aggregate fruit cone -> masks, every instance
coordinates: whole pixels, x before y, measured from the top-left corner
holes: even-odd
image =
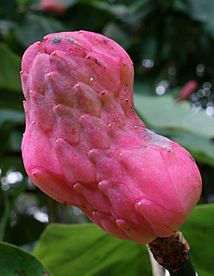
[[[196,164],[188,152],[176,143],[156,134],[145,128],[144,124],[134,111],[133,92],[133,65],[128,55],[117,43],[99,34],[83,31],[74,32],[54,33],[46,36],[42,42],[37,42],[28,48],[23,56],[21,77],[23,90],[25,98],[24,105],[26,116],[26,128],[22,144],[22,150],[24,163],[27,173],[34,184],[54,199],[67,205],[73,205],[79,207],[92,221],[111,234],[121,239],[130,239],[140,243],[149,243],[157,237],[167,237],[177,230],[184,221],[198,200],[201,192],[201,178]]]

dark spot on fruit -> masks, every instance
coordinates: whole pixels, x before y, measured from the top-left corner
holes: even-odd
[[[96,65],[101,66],[100,62],[96,59],[94,60]]]
[[[61,42],[61,38],[57,37],[55,37],[52,41],[53,46],[55,44],[59,44]]]

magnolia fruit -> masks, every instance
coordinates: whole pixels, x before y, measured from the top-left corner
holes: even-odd
[[[54,33],[46,36],[42,42],[36,42],[26,50],[22,60],[22,86],[25,98],[24,105],[26,116],[26,128],[22,144],[22,151],[25,168],[32,182],[51,197],[62,203],[79,207],[92,221],[111,234],[121,239],[130,239],[140,243],[147,243],[158,237],[166,237],[172,234],[184,221],[199,198],[201,190],[201,177],[195,162],[188,152],[176,143],[145,128],[144,124],[134,111],[133,92],[133,64],[127,53],[117,43],[99,34],[83,31],[73,32]]]

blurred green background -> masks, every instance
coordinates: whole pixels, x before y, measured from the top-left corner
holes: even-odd
[[[23,98],[19,76],[21,57],[27,47],[34,42],[42,39],[47,33],[62,31],[71,31],[83,29],[101,33],[115,40],[125,48],[133,60],[135,67],[135,98],[136,110],[150,128],[177,141],[189,150],[196,160],[200,169],[203,179],[203,191],[200,203],[203,211],[207,220],[202,223],[198,214],[195,223],[203,224],[208,233],[211,228],[210,219],[214,214],[213,208],[214,196],[214,59],[214,0],[127,0],[121,1],[111,0],[107,1],[83,0],[0,0],[0,7],[0,179],[0,239],[19,246],[28,251],[32,251],[47,224],[55,222],[62,223],[82,223],[89,222],[79,209],[72,207],[66,207],[55,202],[40,191],[30,182],[23,167],[20,148],[25,122],[22,104]],[[55,275],[106,275],[104,270],[90,272],[69,274],[52,269]],[[202,276],[213,275],[211,261],[203,272]],[[140,275],[134,269],[128,274],[121,270],[110,275]],[[206,243],[214,242],[213,238],[209,237]],[[142,275],[150,275],[149,270]],[[207,258],[212,257],[210,251]]]

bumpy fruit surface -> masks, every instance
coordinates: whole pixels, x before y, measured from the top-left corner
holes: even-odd
[[[126,52],[115,42],[99,34],[84,31],[74,32],[55,33],[46,36],[42,42],[37,42],[27,49],[22,59],[22,83],[25,99],[24,106],[26,114],[26,130],[23,138],[22,149],[24,164],[30,179],[43,191],[56,200],[65,204],[78,206],[92,221],[111,234],[121,239],[129,239],[142,243],[147,243],[158,237],[165,237],[171,235],[184,221],[199,198],[201,190],[201,177],[195,162],[187,151],[177,144],[146,129],[143,123],[134,111],[133,94],[133,64]]]

